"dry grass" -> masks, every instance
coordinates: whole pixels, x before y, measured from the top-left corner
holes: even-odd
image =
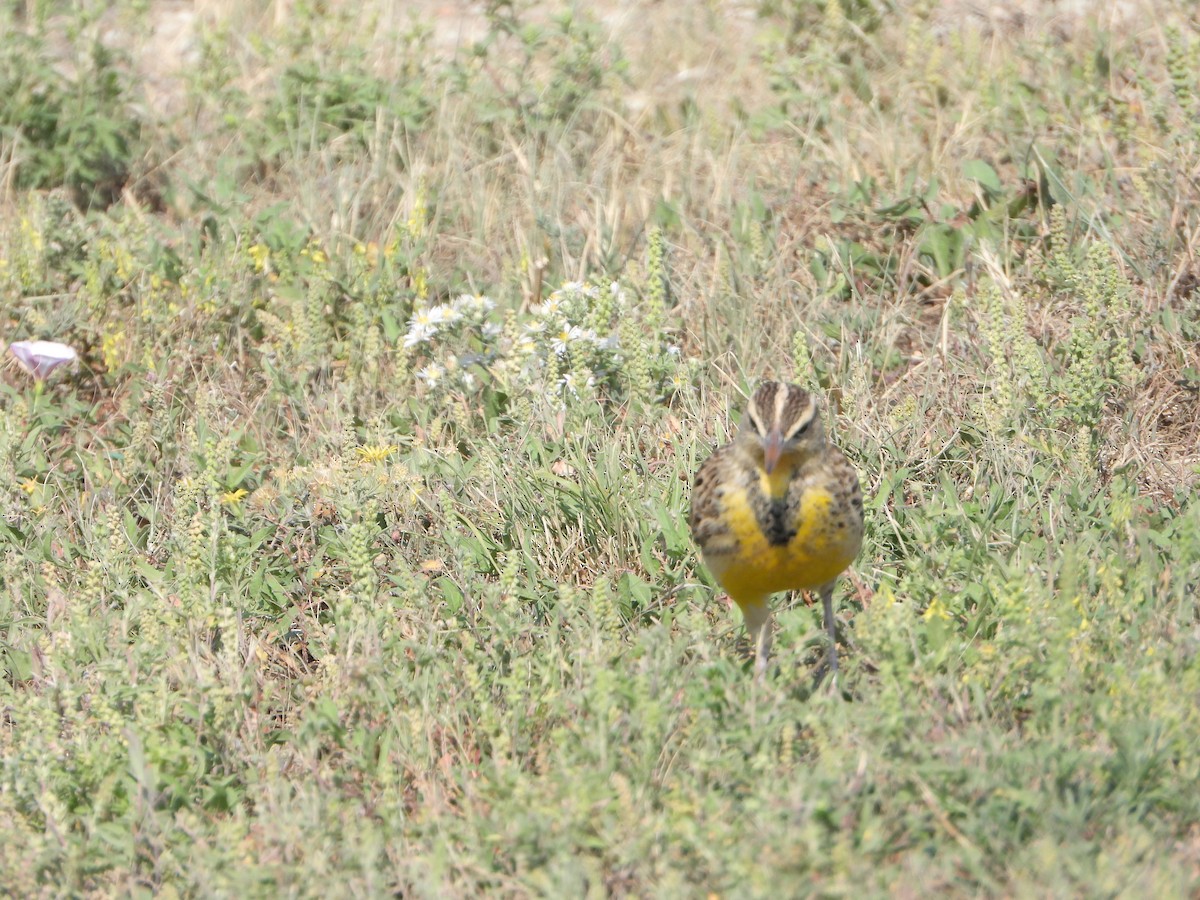
[[[53,337],[78,347],[83,364],[36,387],[13,365],[0,371],[0,724],[3,881],[17,894],[168,892],[205,895],[774,895],[791,883],[828,895],[1194,894],[1200,769],[1194,594],[1200,575],[1198,350],[1195,31],[1186,8],[1165,4],[883,5],[612,2],[592,11],[545,5],[152,3],[146,11],[34,5],[0,14],[11,39],[0,52],[0,323],[6,340]],[[689,477],[760,376],[805,378],[826,391],[834,434],[861,471],[869,499],[867,544],[842,597],[850,703],[809,692],[820,627],[812,609],[781,600],[777,672],[755,685],[738,651],[742,628],[697,564],[683,523]]]

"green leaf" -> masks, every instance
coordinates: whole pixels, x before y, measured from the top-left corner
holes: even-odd
[[[32,675],[32,665],[30,652],[10,648],[2,653],[3,661],[3,668],[10,682],[27,681]]]
[[[464,596],[462,592],[454,582],[448,576],[441,576],[435,583],[441,588],[443,599],[447,606],[448,612],[452,615],[457,614],[462,608],[464,601]]]
[[[653,595],[652,586],[633,573],[626,572],[622,574],[618,584],[620,598],[628,601],[631,609],[636,608],[644,609],[650,605]]]
[[[394,345],[399,338],[402,332],[401,325],[391,310],[385,309],[380,316],[384,335],[386,342],[390,345]]]
[[[962,167],[963,176],[978,183],[989,193],[998,194],[1002,191],[1002,183],[995,169],[985,161],[976,159],[965,162]]]

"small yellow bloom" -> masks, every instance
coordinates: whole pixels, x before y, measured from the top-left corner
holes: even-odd
[[[270,249],[265,245],[261,243],[257,243],[248,249],[248,253],[254,264],[255,271],[262,272],[267,269],[270,255]]]
[[[220,500],[222,504],[235,507],[239,505],[243,499],[250,493],[245,489],[236,489],[238,490],[227,491],[222,494]]]
[[[419,185],[414,200],[412,209],[406,223],[408,233],[415,237],[419,237],[424,229],[427,211],[424,185]]]
[[[21,484],[19,488],[31,496],[40,486],[33,478],[27,478]]]
[[[951,615],[941,598],[935,598],[930,604],[923,614],[923,618],[927,621],[937,618],[945,620],[951,619]]]
[[[27,217],[22,217],[20,221],[20,228],[22,235],[26,240],[35,253],[40,254],[44,248],[44,237]]]
[[[398,450],[398,446],[394,445],[385,446],[383,445],[366,445],[355,448],[355,452],[363,463],[376,463],[381,462]]]
[[[124,329],[111,332],[106,331],[102,336],[101,348],[105,366],[109,371],[114,371],[120,367],[126,358],[126,335]]]

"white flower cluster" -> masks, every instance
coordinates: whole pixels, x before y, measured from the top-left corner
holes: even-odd
[[[433,304],[416,309],[409,320],[402,346],[424,358],[423,365],[415,371],[415,378],[428,390],[476,388],[480,371],[510,388],[534,391],[556,405],[587,395],[618,376],[624,363],[622,344],[615,323],[628,312],[627,299],[617,282],[603,287],[587,282],[567,282],[533,306],[518,320],[506,325],[502,317],[494,315],[496,304],[483,295],[462,295],[451,302]]]
[[[410,319],[407,333],[402,346],[409,349],[428,343],[436,336],[461,324],[482,325],[487,316],[495,307],[494,301],[483,295],[468,295],[464,294],[449,303],[442,303],[416,309]]]

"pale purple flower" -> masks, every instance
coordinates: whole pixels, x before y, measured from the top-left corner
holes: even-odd
[[[69,346],[58,342],[37,340],[38,341],[18,341],[9,345],[9,350],[24,368],[38,380],[44,380],[53,370],[78,358],[77,353]]]

